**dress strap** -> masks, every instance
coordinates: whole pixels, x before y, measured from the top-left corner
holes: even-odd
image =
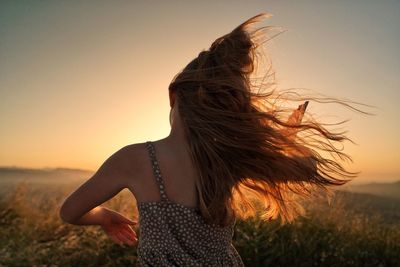
[[[146,141],[146,146],[148,150],[152,165],[153,173],[156,179],[157,184],[158,184],[160,195],[162,201],[168,201],[168,198],[165,191],[165,186],[162,177],[158,162],[155,153],[155,148],[153,143],[151,142],[153,141]]]

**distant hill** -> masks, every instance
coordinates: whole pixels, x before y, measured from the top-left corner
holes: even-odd
[[[0,190],[1,191],[7,190],[3,186],[14,185],[22,181],[27,181],[31,183],[48,183],[46,184],[63,183],[78,182],[84,179],[89,179],[95,172],[88,170],[77,169],[61,168],[50,168],[36,169],[16,167],[0,167],[0,184],[2,187]]]
[[[398,182],[388,183],[375,183],[377,182],[363,184],[355,185],[349,185],[345,187],[343,187],[343,191],[344,190],[357,193],[366,193],[375,195],[380,196],[388,197],[398,199],[400,199],[400,181],[396,181]]]
[[[384,219],[388,223],[392,223],[397,224],[400,220],[400,198],[395,198],[367,193],[354,192],[346,191],[337,191],[335,196],[337,203],[341,201],[345,209],[355,211],[353,212],[371,215],[380,214]]]
[[[41,178],[68,179],[70,178],[75,179],[88,178],[89,175],[93,174],[93,171],[80,169],[64,168],[47,168],[39,169],[16,167],[0,167],[0,180],[11,179],[34,179]]]
[[[35,192],[42,192],[48,194],[61,190],[67,186],[73,188],[80,184],[85,180],[90,178],[95,173],[89,170],[65,168],[45,168],[39,169],[16,167],[0,167],[0,200],[13,192],[16,187],[21,184],[27,183],[30,191]]]

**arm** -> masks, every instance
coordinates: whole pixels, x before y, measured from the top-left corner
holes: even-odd
[[[288,119],[287,124],[292,125],[299,125],[301,122],[304,116],[305,111],[308,105],[308,101],[306,101],[306,102],[300,105],[299,105],[297,109],[293,110],[292,114],[290,115]],[[294,140],[296,137],[298,130],[297,128],[286,128],[281,131],[282,134],[290,139]]]
[[[63,221],[71,224],[82,225],[101,225],[104,221],[108,210],[106,208],[99,205],[110,199],[120,192],[123,189],[128,187],[128,179],[130,176],[128,171],[125,157],[126,151],[126,146],[113,154],[103,163],[97,172],[66,199],[60,209],[59,214]]]
[[[313,156],[312,150],[305,146],[296,145],[298,146],[287,151],[290,157],[291,157],[296,161],[300,163],[304,166],[310,170],[317,172],[317,164]],[[288,119],[287,123],[292,125],[296,125],[300,124],[303,118],[306,109],[308,105],[308,101],[307,101],[300,105],[299,105],[297,109],[292,112]],[[285,128],[281,133],[286,136],[291,140],[294,141],[297,135],[298,129],[294,128]]]
[[[292,114],[290,115],[288,119],[287,124],[292,125],[299,125],[301,122],[304,116],[305,111],[308,105],[308,101],[305,101],[303,104],[299,105],[297,109],[293,110]],[[297,146],[296,149],[291,149],[287,152],[295,156],[302,157],[308,157],[312,155],[312,152],[308,147],[304,146]],[[298,128],[289,128],[289,127],[282,130],[281,129],[281,134],[287,137],[290,141],[295,141],[298,132]]]

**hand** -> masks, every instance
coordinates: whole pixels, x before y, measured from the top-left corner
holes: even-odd
[[[103,207],[103,219],[101,225],[100,225],[107,235],[116,243],[120,245],[126,244],[132,246],[137,242],[137,235],[129,225],[133,225],[137,224],[137,221],[132,221],[121,214],[115,211]]]
[[[306,101],[306,102],[298,106],[298,108],[292,112],[292,113],[289,117],[287,123],[292,125],[296,125],[300,124],[304,115],[306,108],[308,104],[308,101]]]
[[[299,125],[301,122],[303,118],[306,108],[308,104],[308,101],[306,101],[306,102],[298,106],[298,108],[292,112],[288,119],[287,124],[294,125]],[[286,128],[282,133],[291,139],[294,139],[298,131],[298,129],[296,128]]]

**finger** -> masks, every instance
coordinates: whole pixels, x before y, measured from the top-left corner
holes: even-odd
[[[296,111],[290,119],[290,123],[293,124],[297,124],[299,122],[300,112]]]
[[[296,113],[296,119],[298,120],[304,115],[305,111],[306,110],[300,109],[302,110],[297,110]]]
[[[122,229],[124,229],[130,232],[134,233],[134,231],[132,227],[130,225],[124,224],[123,226],[122,224]]]
[[[133,241],[137,241],[137,237],[135,232],[133,231],[128,231],[124,229],[122,229],[121,232]]]
[[[124,218],[124,222],[131,225],[135,225],[139,222],[130,219],[128,218]]]
[[[136,239],[137,241],[137,236],[135,232],[135,231],[132,230],[132,229],[125,227],[123,228],[120,229],[120,230],[122,233],[130,238],[135,241]]]
[[[305,110],[303,110],[299,115],[299,119],[298,117],[299,122],[301,122],[304,116],[305,112]]]
[[[121,232],[117,234],[117,236],[124,244],[133,245],[134,243],[135,242],[131,240],[122,233]]]
[[[134,230],[126,228],[121,228],[121,232],[122,231],[127,234],[132,236],[136,237],[136,234]]]
[[[137,238],[137,235],[135,230],[136,228],[134,229],[128,225],[125,225],[127,226],[123,229],[125,230],[136,238]]]
[[[288,122],[290,124],[295,124],[298,120],[298,112],[294,113],[289,117]]]
[[[121,228],[125,229],[129,231],[129,230],[132,231],[133,231],[133,228],[128,224],[124,224],[120,225],[123,226]]]
[[[128,218],[124,217],[124,216],[119,214],[118,217],[119,221],[117,222],[124,223],[128,224],[133,225],[137,224],[137,221],[131,220]]]

